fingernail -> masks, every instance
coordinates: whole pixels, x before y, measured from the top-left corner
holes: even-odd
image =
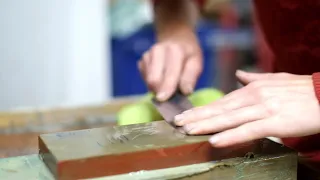
[[[184,118],[185,120],[186,114],[187,114],[192,111],[190,110],[186,110],[188,111],[185,111],[180,114],[175,116],[174,119],[174,123],[179,126],[183,126],[184,125],[183,122]]]
[[[236,75],[240,75],[240,76],[245,74],[246,72],[241,70],[237,70],[236,73]]]
[[[177,131],[182,134],[187,135],[187,134],[183,128],[179,127],[175,129],[177,130]]]
[[[188,133],[186,134],[192,134],[196,133],[195,129],[196,131],[196,126],[192,124],[189,124],[183,127],[183,129],[186,130],[184,131]]]
[[[182,121],[184,117],[184,115],[182,114],[178,114],[180,115],[176,115],[174,118],[174,119],[175,124],[179,125],[177,124]]]
[[[161,92],[159,93],[158,93],[156,97],[157,97],[158,100],[162,101],[166,100],[166,93],[165,92]]]
[[[218,136],[216,135],[214,136],[212,136],[209,140],[209,142],[213,145],[215,145],[218,141]]]
[[[193,91],[193,85],[192,87],[189,83],[187,86],[186,84],[185,90],[186,88],[186,92],[187,94],[191,94]]]
[[[187,114],[191,112],[193,110],[190,109],[188,110],[187,110],[181,113],[183,114]]]

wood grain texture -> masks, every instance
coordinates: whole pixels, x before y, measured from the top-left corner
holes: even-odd
[[[206,180],[250,180],[256,179],[287,180],[295,180],[295,175],[294,156],[291,160],[289,154],[282,156],[272,156],[264,158],[246,158],[235,160],[224,161],[203,163],[158,170],[133,172],[128,174],[95,178],[91,180],[171,180],[184,179],[188,180],[192,179],[199,180],[205,179]],[[53,180],[55,179],[46,167],[38,155],[34,154],[35,155],[21,156],[17,157],[0,159],[0,179],[11,180],[18,180],[22,179],[31,180]],[[313,180],[320,179],[308,176],[303,176],[298,180]],[[232,163],[234,166],[227,166],[228,163]]]
[[[108,126],[112,126],[116,124],[116,114],[121,107],[138,101],[141,97],[127,97],[125,98],[116,99],[108,103],[99,106],[73,107],[42,109],[33,109],[21,111],[0,112],[0,158],[18,156],[38,153],[38,135],[45,133],[52,133],[56,132],[76,130]]]
[[[39,152],[38,139],[39,135],[43,133],[53,133],[57,131],[47,129],[48,130],[36,133],[13,134],[8,134],[0,135],[0,158],[19,156],[32,154],[36,154]],[[85,127],[86,126],[80,127],[74,125],[74,127],[71,127],[63,129],[64,131],[68,131],[85,129],[94,127],[95,126]],[[108,123],[103,123],[95,124],[96,127],[115,126],[117,122],[112,122]]]
[[[163,121],[143,124],[115,127],[109,127],[42,135],[39,138],[40,153],[43,160],[57,179],[81,179],[115,175],[133,172],[143,170],[151,170],[175,167],[194,164],[213,161],[223,161],[220,167],[232,167],[242,162],[246,155],[250,158],[274,159],[275,164],[284,168],[293,168],[289,171],[296,171],[296,154],[289,149],[266,139],[252,142],[227,148],[217,149],[211,147],[207,140],[210,136],[187,136],[176,131],[173,127]],[[289,155],[293,160],[289,162],[288,167],[282,164],[282,160],[276,163],[275,159]],[[251,166],[254,169],[259,167]]]
[[[283,180],[297,180],[297,156],[293,154],[283,154],[285,155],[273,156],[269,156],[259,158],[247,159],[238,160],[238,162],[234,160],[228,162],[224,162],[219,165],[215,165],[211,167],[210,171],[203,173],[196,174],[190,177],[179,178],[182,180],[209,180],[213,179],[234,180],[244,179],[261,180],[272,180],[276,179]]]
[[[16,134],[12,135],[0,135],[0,158],[18,156],[30,154],[34,154],[38,152],[38,144],[37,139],[39,135],[37,134],[22,134],[24,135],[19,134]]]
[[[142,96],[134,96],[132,97],[128,97],[118,98],[107,103],[95,106],[68,107],[60,107],[44,109],[15,110],[6,112],[0,112],[0,134],[14,134],[30,132],[40,132],[44,130],[44,128],[52,126],[58,130],[72,125],[86,120],[90,117],[102,117],[108,115],[113,115],[119,111],[123,106],[133,103],[137,102]],[[58,123],[61,126],[57,126]]]

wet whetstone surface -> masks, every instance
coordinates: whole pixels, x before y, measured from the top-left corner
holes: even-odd
[[[272,158],[281,157],[287,154],[294,158],[297,155],[289,149],[266,139],[232,147],[216,149],[212,147],[207,141],[210,136],[187,136],[178,132],[171,126],[163,121],[150,123],[124,126],[99,128],[51,134],[40,135],[39,140],[40,154],[43,160],[53,174],[58,179],[80,179],[116,175],[145,170],[151,170],[169,168],[200,163],[214,161],[230,161],[225,167],[232,166],[232,163],[239,163],[239,160],[255,157]],[[259,168],[259,166],[252,166],[252,168]],[[232,161],[235,157],[236,161]]]

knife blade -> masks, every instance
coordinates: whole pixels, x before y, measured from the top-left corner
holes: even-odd
[[[166,101],[162,102],[159,101],[154,98],[152,99],[152,103],[162,116],[166,122],[175,128],[180,128],[173,123],[175,116],[182,113],[183,112],[192,108],[194,107],[188,99],[187,96],[183,95],[180,91],[177,91],[171,98]]]

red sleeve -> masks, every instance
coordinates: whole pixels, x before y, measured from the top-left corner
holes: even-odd
[[[312,76],[314,88],[316,96],[320,104],[320,72],[316,72],[318,73],[313,73]]]

